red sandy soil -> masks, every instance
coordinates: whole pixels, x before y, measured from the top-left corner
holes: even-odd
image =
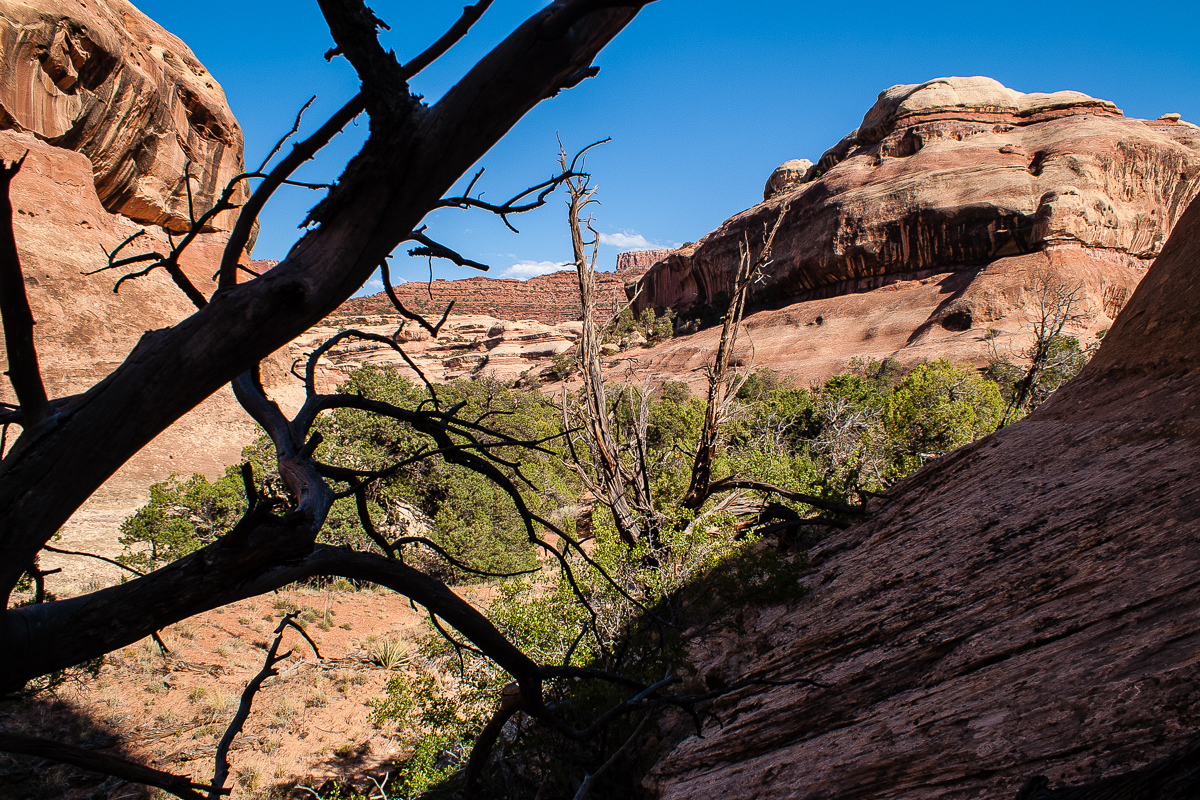
[[[357,781],[361,790],[369,788],[368,775],[383,779],[391,759],[405,755],[392,727],[378,728],[372,722],[369,700],[383,696],[388,679],[407,670],[432,668],[417,653],[417,642],[428,626],[404,597],[386,591],[320,590],[302,587],[236,603],[174,625],[161,632],[169,653],[164,656],[151,638],[107,656],[97,676],[66,684],[52,697],[0,707],[0,725],[38,736],[64,737],[202,782],[212,779],[214,750],[236,710],[245,685],[261,670],[275,630],[286,610],[301,610],[304,627],[322,652],[320,661],[298,633],[289,629],[279,652],[294,651],[255,698],[252,715],[230,751],[233,798],[313,797],[295,785],[322,786],[332,779]],[[155,796],[140,787],[95,778],[79,771],[0,755],[0,797],[129,799]],[[381,639],[402,642],[410,652],[392,671],[381,667],[371,653]],[[474,589],[461,592],[477,602]]]

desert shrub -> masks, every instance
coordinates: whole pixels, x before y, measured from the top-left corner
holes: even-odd
[[[1107,330],[1098,333],[1095,342],[1085,348],[1076,337],[1062,334],[1052,337],[1040,362],[1041,366],[1030,378],[1028,362],[1035,353],[1034,345],[1019,355],[1016,360],[1001,355],[994,351],[984,372],[985,376],[996,384],[1006,405],[1015,407],[1022,381],[1029,379],[1031,383],[1023,408],[1014,408],[1014,417],[1019,417],[1035,409],[1060,387],[1074,377],[1087,364]]]
[[[695,303],[677,318],[675,328],[677,333],[691,333],[720,324],[723,320],[731,299],[727,291],[721,290],[708,302]]]
[[[593,557],[613,582],[577,558],[571,558],[574,585],[553,571],[499,583],[487,613],[501,633],[537,662],[612,670],[650,685],[669,672],[698,687],[698,678],[688,659],[686,628],[692,637],[707,630],[729,609],[747,603],[794,599],[803,594],[797,577],[808,564],[802,554],[787,556],[738,533],[729,516],[696,514],[667,529],[655,549],[644,543],[631,550],[620,541],[608,512],[597,512]],[[462,766],[474,740],[494,709],[496,693],[511,679],[490,662],[468,651],[459,651],[431,631],[419,648],[426,665],[420,674],[398,676],[389,683],[385,696],[371,703],[376,724],[396,726],[397,737],[411,746],[411,755],[396,764],[397,773],[412,788],[431,778],[444,779],[441,790],[454,791],[453,768]],[[633,731],[639,716],[614,721],[605,736],[586,742],[571,741],[520,716],[513,719],[494,756],[490,790],[502,796],[532,796],[541,785],[550,796],[571,795],[579,775],[595,771]],[[548,680],[545,697],[569,724],[582,727],[629,696],[627,689],[600,681]],[[612,770],[597,791],[597,796],[628,796],[633,770]]]
[[[427,536],[470,569],[496,573],[514,573],[533,568],[537,559],[513,500],[494,483],[475,472],[435,457],[414,463],[371,488],[367,504],[374,525],[390,539],[406,534]],[[151,487],[151,500],[122,524],[120,541],[126,548],[120,559],[133,568],[150,569],[196,551],[233,527],[247,506],[239,466],[230,466],[223,477],[211,482],[199,474],[185,480],[175,476]],[[359,469],[376,469],[410,457],[429,445],[429,440],[401,422],[350,409],[342,409],[321,419],[317,426],[324,439],[316,455],[326,463]],[[538,394],[489,380],[455,382],[437,389],[442,406],[461,406],[463,416],[485,420],[492,429],[520,440],[545,439],[561,431],[560,413]],[[541,513],[572,503],[579,495],[578,480],[560,459],[519,446],[496,449],[512,461],[539,490],[526,492],[526,503]],[[411,408],[430,401],[427,393],[389,367],[366,366],[353,372],[339,390]],[[321,542],[358,549],[377,547],[362,526],[353,497],[335,501],[319,536]],[[286,492],[277,474],[269,442],[264,436],[242,454],[251,465],[259,491],[268,496]],[[430,559],[438,577],[457,582],[476,580],[473,573]],[[402,507],[415,507],[430,519],[430,530],[406,531]]]
[[[579,366],[577,358],[574,352],[557,353],[552,359],[550,373],[552,377],[560,381],[566,380],[579,371]]]
[[[121,523],[119,541],[126,549],[117,560],[135,569],[148,571],[187,555],[211,542],[234,525],[245,509],[243,484],[237,467],[230,467],[222,477],[213,482],[198,473],[185,480],[176,475],[150,486],[150,501]]]
[[[635,316],[631,308],[626,306],[608,326],[601,333],[601,343],[626,343],[633,334],[640,334],[649,343],[664,341],[671,338],[675,334],[676,324],[675,312],[671,309],[666,309],[661,312],[650,308],[644,309],[640,316]]]
[[[1004,410],[1004,401],[996,384],[985,379],[973,370],[953,367],[947,360],[938,361],[920,365],[902,379],[887,399],[883,412],[883,424],[887,439],[890,474],[900,477],[918,468],[924,463],[994,431],[999,424]]]

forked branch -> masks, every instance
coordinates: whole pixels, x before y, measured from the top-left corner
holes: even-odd
[[[449,302],[437,324],[432,324],[423,316],[406,308],[400,300],[393,286],[387,261],[385,260],[380,267],[382,279],[386,294],[393,306],[405,319],[415,322],[430,333],[432,337],[436,339],[457,302],[453,299]]]

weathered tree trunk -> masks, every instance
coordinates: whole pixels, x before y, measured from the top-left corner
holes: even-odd
[[[52,412],[30,425],[0,467],[0,593],[6,599],[39,550],[80,505],[129,458],[181,416],[338,307],[420,223],[449,187],[534,105],[591,75],[590,61],[647,1],[560,0],[536,13],[476,65],[434,106],[427,108],[409,94],[403,70],[376,42],[373,16],[356,0],[321,0],[340,52],[353,63],[363,81],[362,102],[371,119],[371,135],[324,201],[311,214],[312,225],[283,262],[259,278],[221,289],[204,308],[172,328],[147,333],[123,364],[82,396],[51,402]],[[385,559],[331,551],[312,546],[328,505],[315,501],[310,507],[260,527],[243,550],[226,553],[216,544],[159,572],[98,593],[34,608],[0,611],[0,644],[11,656],[0,669],[0,687],[10,690],[28,678],[94,657],[190,615],[315,574],[346,575],[393,583],[399,591],[434,592]],[[509,665],[528,674],[527,665],[489,625],[476,630]]]

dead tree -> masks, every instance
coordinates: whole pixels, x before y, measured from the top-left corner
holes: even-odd
[[[581,402],[584,407],[574,416],[588,451],[591,474],[577,452],[573,454],[574,466],[588,490],[611,510],[618,533],[626,544],[632,547],[644,538],[654,539],[658,524],[651,496],[645,439],[649,412],[647,390],[639,395],[631,443],[622,448],[614,431],[602,368],[599,332],[596,325],[595,266],[599,248],[599,236],[592,227],[590,217],[583,219],[587,208],[597,202],[586,175],[567,180],[570,229],[582,311],[582,329],[578,355],[583,381]],[[560,166],[563,174],[577,171],[578,159],[568,165],[565,153],[560,153]],[[563,414],[568,416],[568,403],[564,394]],[[566,428],[572,427],[568,418]]]
[[[741,383],[732,387],[729,372],[730,360],[736,344],[750,287],[759,279],[770,262],[775,237],[786,216],[788,209],[785,205],[769,233],[764,232],[764,240],[757,256],[752,256],[747,236],[739,244],[739,263],[731,298],[723,319],[722,332],[714,363],[708,368],[708,387],[705,417],[693,465],[691,480],[683,502],[685,506],[695,509],[700,507],[711,494],[712,461],[714,456],[719,428],[728,408],[729,400],[736,395]]]
[[[406,240],[435,250],[420,224],[429,211],[442,207],[487,207],[480,199],[445,197],[453,183],[534,105],[595,75],[594,56],[652,0],[557,0],[534,14],[463,76],[439,101],[428,107],[409,90],[408,81],[460,40],[492,1],[477,1],[440,40],[405,64],[380,46],[376,33],[383,24],[360,0],[318,0],[336,46],[329,56],[342,55],[353,65],[362,83],[359,94],[263,175],[237,220],[222,258],[215,292],[206,298],[194,285],[180,285],[198,310],[174,327],[147,333],[126,360],[92,388],[79,395],[49,399],[37,365],[33,326],[11,228],[11,206],[0,202],[0,307],[17,406],[0,408],[0,427],[19,426],[22,433],[0,462],[0,592],[4,595],[0,642],[9,657],[0,662],[0,693],[19,691],[27,681],[124,647],[189,616],[315,576],[338,576],[381,584],[407,596],[453,627],[514,677],[523,711],[562,728],[541,698],[545,669],[525,656],[484,617],[438,581],[387,553],[349,552],[315,542],[334,498],[355,494],[374,474],[349,475],[315,461],[313,424],[320,414],[341,407],[359,408],[405,422],[430,438],[430,451],[496,479],[520,502],[514,483],[485,441],[482,426],[436,404],[409,410],[346,395],[320,395],[308,379],[308,401],[291,420],[267,397],[257,376],[259,362],[338,308]],[[180,417],[230,382],[237,397],[273,440],[287,497],[276,503],[249,497],[249,510],[229,534],[191,555],[121,585],[66,600],[9,608],[12,590],[56,531],[122,464]],[[254,220],[274,191],[351,121],[365,111],[371,130],[363,147],[307,218],[305,232],[283,261],[264,274],[238,281]],[[150,782],[183,796],[195,796],[205,786],[128,763],[92,761],[90,766],[131,780]],[[75,763],[84,758],[70,748],[5,734],[0,748]],[[173,274],[180,249],[138,262]],[[532,538],[542,521],[521,506]],[[0,188],[5,190],[20,164],[5,168]],[[487,210],[513,214],[519,204]]]
[[[658,546],[663,522],[652,493],[647,438],[650,413],[649,378],[640,390],[625,384],[610,396],[603,373],[599,332],[596,325],[595,270],[599,238],[586,211],[597,202],[586,175],[567,179],[569,221],[582,310],[582,332],[577,355],[583,377],[578,404],[573,409],[564,384],[562,405],[566,429],[578,431],[587,451],[585,460],[568,432],[567,439],[576,471],[591,494],[611,511],[618,535],[631,548],[644,540],[653,549]],[[682,506],[697,511],[713,496],[724,492],[753,491],[801,503],[843,517],[860,518],[863,509],[733,475],[713,482],[712,467],[721,427],[728,420],[732,404],[746,376],[729,370],[749,292],[770,264],[774,240],[789,211],[785,206],[771,227],[764,229],[761,244],[753,249],[747,237],[739,245],[739,262],[731,297],[724,316],[719,345],[709,368],[705,416],[693,461],[688,490],[682,499]],[[843,520],[795,515],[793,520],[771,526],[771,530],[809,525],[845,527]],[[631,419],[622,442],[613,400],[628,402]],[[577,162],[568,163],[564,154],[559,158],[562,174],[576,173]],[[720,501],[715,510],[726,511],[738,504],[734,495]],[[752,526],[768,521],[761,512],[769,506],[765,501],[749,511],[761,517]],[[688,535],[710,511],[688,524]]]
[[[1066,328],[1082,326],[1092,317],[1089,313],[1080,309],[1083,299],[1083,288],[1081,284],[1071,285],[1060,276],[1046,270],[1039,270],[1032,273],[1024,289],[1027,297],[1032,299],[1031,307],[1026,313],[1031,323],[1035,341],[1022,353],[1028,363],[1020,378],[1014,386],[1013,395],[1007,404],[1000,425],[1004,426],[1016,415],[1029,408],[1049,372],[1065,365],[1054,362]]]

